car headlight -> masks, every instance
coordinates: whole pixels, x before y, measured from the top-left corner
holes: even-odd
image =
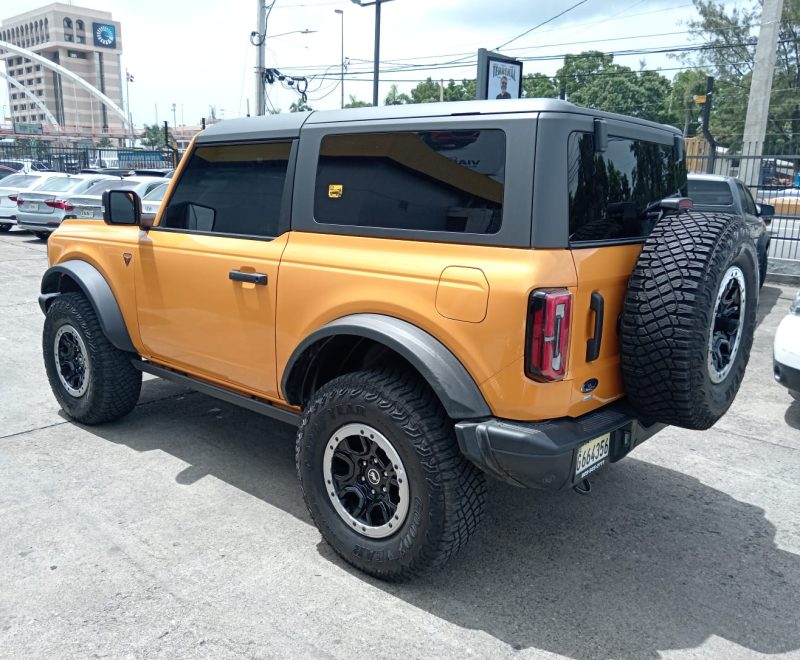
[[[798,291],[793,302],[791,304],[789,308],[789,313],[795,315],[800,316],[800,291]]]

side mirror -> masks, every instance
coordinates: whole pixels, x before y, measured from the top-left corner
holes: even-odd
[[[677,135],[673,135],[673,157],[676,162],[684,161],[685,149],[685,145],[683,136]]]
[[[141,222],[141,201],[138,195],[134,192],[126,190],[110,190],[104,192],[102,196],[103,214],[104,223],[112,225],[134,225],[139,226]]]
[[[757,215],[762,218],[767,225],[771,223],[772,219],[775,214],[775,207],[772,205],[762,203],[757,205],[756,203]]]

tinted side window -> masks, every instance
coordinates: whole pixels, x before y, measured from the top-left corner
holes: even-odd
[[[291,145],[291,143],[275,143],[203,146],[195,150],[182,174],[170,199],[161,226],[178,229],[262,237],[275,237],[279,232],[279,219]]]
[[[724,181],[702,180],[693,180],[689,179],[688,186],[689,195],[697,205],[724,206],[729,206],[733,205],[733,197],[728,183]]]
[[[685,160],[676,161],[671,146],[609,135],[608,148],[604,153],[595,153],[593,134],[575,132],[569,136],[568,181],[570,241],[614,240],[644,238],[650,233],[655,221],[653,214],[645,214],[644,209],[651,203],[676,194],[687,195]]]
[[[318,223],[411,230],[485,234],[496,233],[501,227],[505,173],[505,134],[500,130],[458,130],[332,135],[322,138],[315,189],[314,217]]]
[[[737,187],[739,190],[740,195],[742,199],[742,203],[744,212],[753,215],[757,215],[757,210],[755,204],[749,191],[742,183],[737,181]]]

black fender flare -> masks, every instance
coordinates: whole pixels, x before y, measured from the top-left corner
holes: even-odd
[[[132,342],[119,306],[110,286],[100,271],[89,263],[81,260],[69,260],[51,267],[43,274],[39,304],[44,314],[54,299],[62,293],[60,286],[62,278],[67,277],[77,284],[94,309],[104,334],[115,347],[126,352],[136,353],[137,351]]]
[[[455,420],[483,418],[491,416],[491,411],[476,383],[464,366],[448,348],[428,332],[406,321],[385,315],[366,313],[351,315],[337,319],[323,326],[309,335],[295,348],[286,365],[281,381],[281,389],[288,403],[300,406],[300,392],[290,386],[293,372],[306,352],[319,342],[332,337],[346,335],[367,338],[385,346],[400,355],[412,365],[427,382],[437,395],[449,416]]]

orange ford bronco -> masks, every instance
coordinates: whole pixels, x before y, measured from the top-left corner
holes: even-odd
[[[139,199],[128,191],[109,191],[104,200],[105,222],[66,220],[50,239],[39,304],[45,313],[43,355],[52,390],[64,411],[77,422],[96,425],[130,413],[139,397],[142,371],[186,384],[206,393],[298,426],[295,460],[306,503],[323,536],[344,559],[372,575],[398,581],[442,564],[465,544],[479,522],[485,499],[485,474],[523,487],[588,490],[588,475],[624,456],[667,423],[701,430],[710,426],[728,409],[741,382],[752,342],[758,291],[756,250],[743,222],[735,217],[689,211],[681,134],[673,128],[546,99],[397,106],[228,120],[202,131],[184,156],[155,221],[142,220]]]

